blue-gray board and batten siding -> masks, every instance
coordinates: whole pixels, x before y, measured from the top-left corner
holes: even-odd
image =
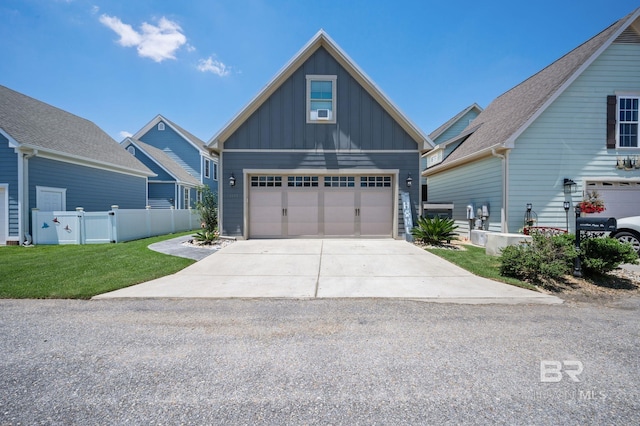
[[[19,233],[18,190],[18,158],[14,149],[9,147],[8,141],[4,136],[0,134],[0,184],[8,184],[8,233],[7,237],[18,237]],[[0,202],[5,202],[1,198]],[[4,244],[3,240],[0,244]],[[1,227],[5,224],[0,224]]]
[[[318,174],[331,174],[331,170],[353,169],[355,175],[361,170],[398,170],[399,191],[409,191],[414,215],[418,211],[420,170],[419,141],[414,140],[352,76],[321,46],[225,141],[221,157],[224,175],[220,178],[228,180],[232,173],[237,180],[234,188],[224,187],[222,208],[222,232],[228,235],[244,235],[244,199],[249,194],[243,194],[243,170],[281,170],[294,171],[298,169],[318,170]],[[306,116],[306,75],[336,75],[336,123],[307,123]],[[402,213],[398,212],[398,234],[404,234]],[[405,182],[410,173],[416,184],[406,189]],[[399,203],[394,199],[393,203],[396,207]]]

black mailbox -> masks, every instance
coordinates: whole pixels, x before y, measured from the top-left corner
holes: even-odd
[[[592,231],[611,232],[616,231],[617,227],[617,220],[614,218],[604,218],[598,217],[594,218],[584,217],[580,217],[576,219],[576,225],[578,231]]]

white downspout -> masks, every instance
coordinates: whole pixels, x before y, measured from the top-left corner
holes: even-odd
[[[504,154],[499,154],[496,152],[496,148],[492,148],[491,151],[492,156],[496,157],[501,159],[502,169],[502,195],[501,218],[501,232],[508,233],[508,214],[507,216],[508,208],[508,156],[510,149],[506,150]]]

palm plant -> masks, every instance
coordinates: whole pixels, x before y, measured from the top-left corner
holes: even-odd
[[[446,218],[442,218],[438,216],[434,216],[433,218],[425,217],[421,217],[417,219],[417,225],[410,231],[415,240],[428,244],[442,244],[445,240],[446,242],[459,239],[455,231],[458,227],[455,223],[453,219]]]

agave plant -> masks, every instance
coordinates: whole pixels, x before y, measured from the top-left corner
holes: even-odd
[[[417,225],[410,231],[415,240],[428,244],[441,244],[445,241],[458,240],[457,234],[454,231],[458,228],[453,219],[441,218],[438,215],[432,218],[426,217],[421,217],[417,219]]]

